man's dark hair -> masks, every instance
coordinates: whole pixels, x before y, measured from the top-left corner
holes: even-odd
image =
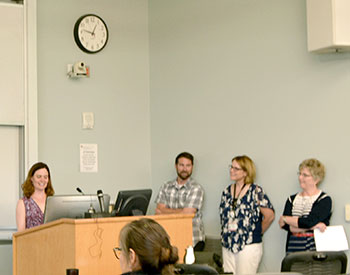
[[[194,159],[193,155],[187,152],[183,152],[181,153],[177,156],[175,160],[175,164],[178,164],[178,160],[181,158],[185,158],[190,160],[192,163],[193,166]]]

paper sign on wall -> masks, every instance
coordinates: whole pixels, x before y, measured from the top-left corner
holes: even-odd
[[[97,144],[80,144],[80,172],[84,173],[97,172],[98,172],[98,153]]]

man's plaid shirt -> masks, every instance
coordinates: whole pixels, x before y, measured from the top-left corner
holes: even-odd
[[[193,219],[193,247],[200,241],[204,241],[205,239],[203,222],[202,221],[202,214],[201,210],[203,203],[204,194],[204,190],[201,185],[197,183],[194,179],[190,178],[184,185],[179,185],[176,180],[170,181],[165,183],[160,189],[157,197],[155,203],[159,203],[164,204],[169,208],[176,209],[181,208],[193,208],[197,209],[195,216]]]

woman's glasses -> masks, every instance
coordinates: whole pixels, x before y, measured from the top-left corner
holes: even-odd
[[[231,170],[232,169],[236,171],[244,170],[241,168],[230,165],[227,167]]]
[[[300,176],[304,177],[305,178],[310,177],[312,176],[305,173],[297,172],[297,175]]]
[[[116,258],[119,260],[121,255],[122,249],[119,247],[115,247],[114,249],[113,247],[113,251],[114,253]]]

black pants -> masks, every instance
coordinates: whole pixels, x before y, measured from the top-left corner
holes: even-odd
[[[195,245],[194,250],[194,251],[198,252],[199,251],[203,251],[205,246],[205,242],[204,241],[200,241]]]

